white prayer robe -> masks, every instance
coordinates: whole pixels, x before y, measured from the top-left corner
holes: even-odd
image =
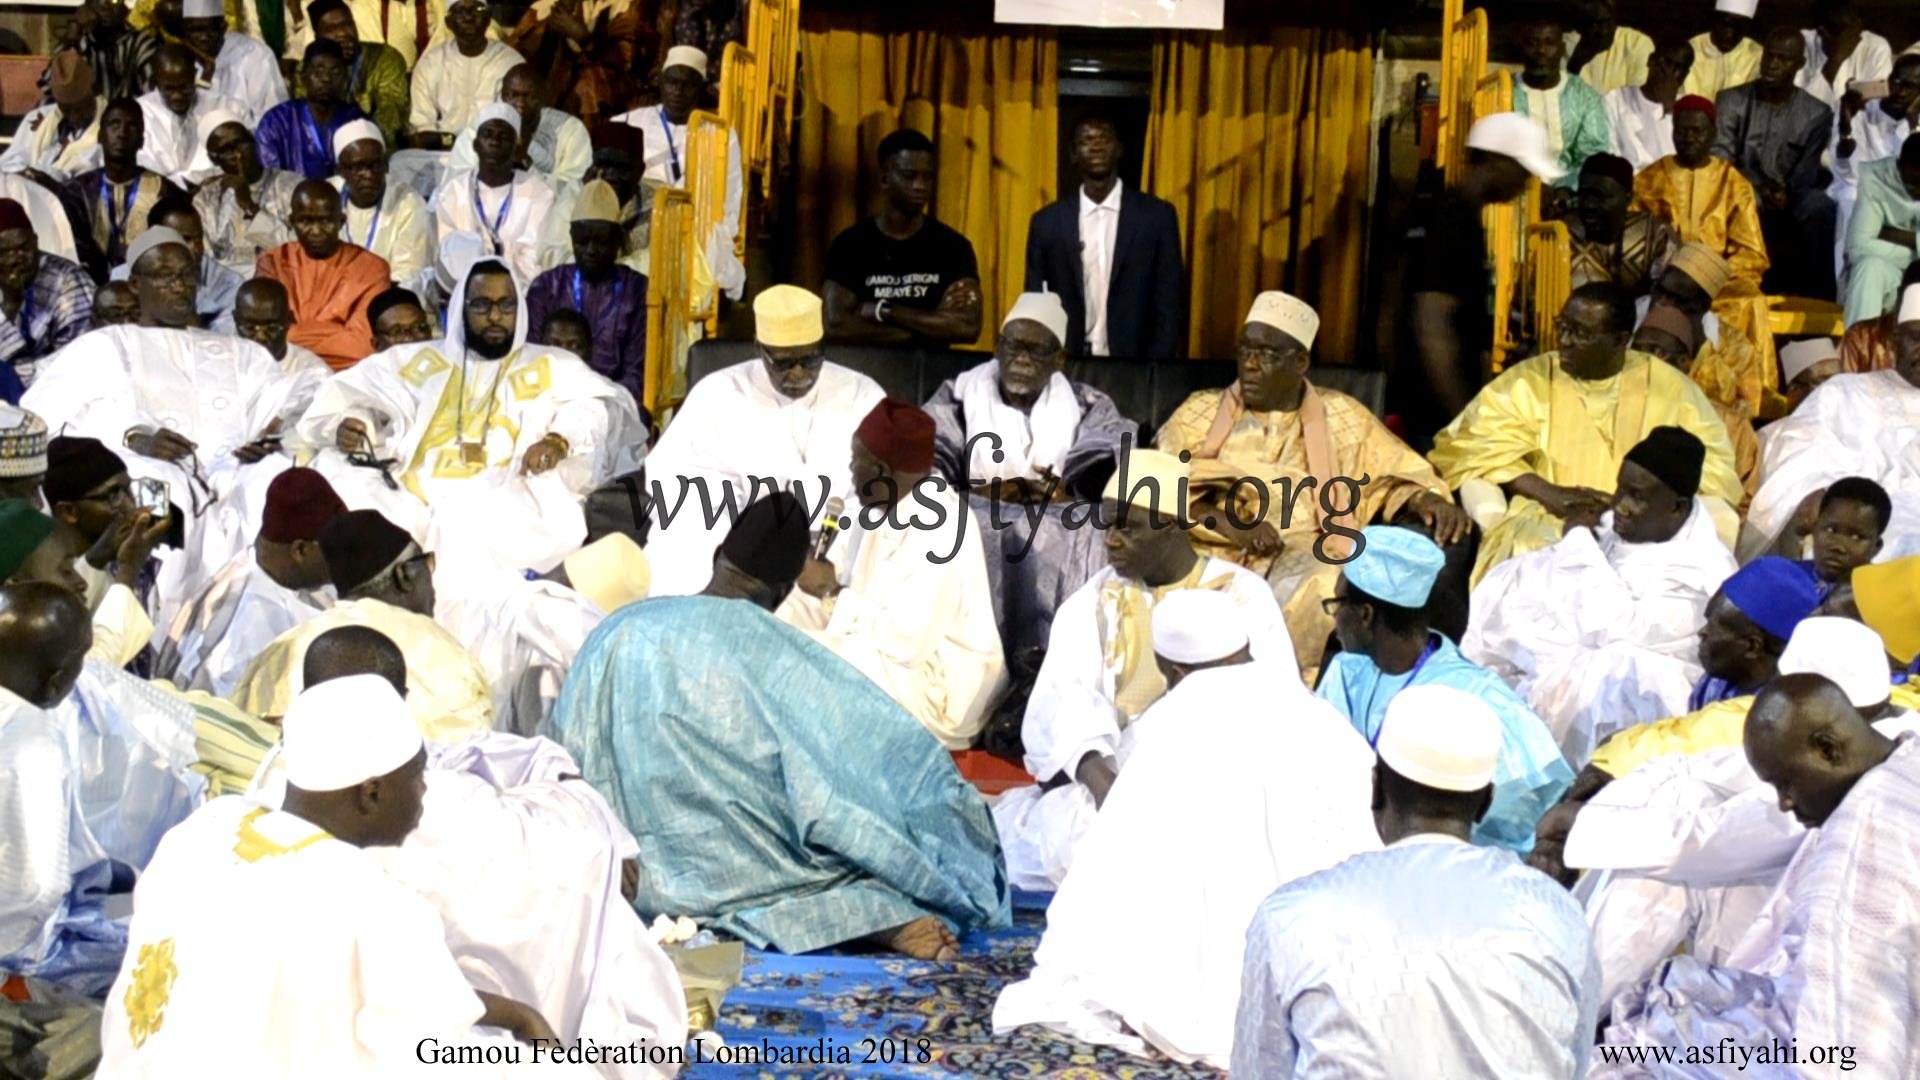
[[[206,691],[220,697],[229,697],[256,656],[272,641],[333,605],[333,588],[329,585],[312,591],[292,589],[277,583],[260,568],[250,547],[213,575],[196,595],[188,599],[170,625],[155,666],[154,677],[167,679],[182,689]]]
[[[414,131],[457,134],[471,124],[485,104],[497,100],[500,79],[524,60],[517,51],[497,41],[489,40],[479,57],[467,57],[460,53],[456,44],[451,40],[429,47],[412,70],[409,128]]]
[[[183,117],[173,112],[158,89],[143,94],[137,99],[145,119],[144,140],[137,159],[140,166],[170,179],[185,189],[204,179],[205,175],[196,175],[195,158],[200,146],[198,127],[202,118],[217,109],[245,115],[245,106],[212,90],[199,90],[187,114]]]
[[[176,330],[124,325],[99,329],[80,336],[43,366],[21,404],[48,421],[50,429],[94,437],[120,454],[133,477],[166,481],[172,501],[187,514],[187,549],[168,557],[174,577],[162,577],[162,602],[183,595],[253,541],[267,483],[291,462],[280,454],[251,465],[241,464],[232,453],[277,423],[284,429],[291,427],[289,397],[301,387],[262,346],[232,336],[199,330]],[[198,444],[193,459],[178,464],[144,456],[123,447],[127,431],[171,429]]]
[[[858,525],[830,551],[844,588],[824,602],[796,589],[780,613],[784,620],[806,631],[883,688],[949,749],[966,749],[985,722],[986,711],[1005,681],[1005,664],[978,527],[962,497],[937,478],[908,494],[890,511],[847,506]],[[904,527],[891,527],[883,512],[897,518]]]
[[[491,684],[498,730],[528,737],[541,732],[575,656],[606,615],[589,599],[570,588],[551,581],[526,579],[522,574],[489,565],[483,560],[471,566],[454,566],[451,559],[436,570],[436,580],[449,586],[436,590],[436,621],[449,629],[477,661]]]
[[[1828,57],[1819,33],[1813,29],[1803,29],[1801,33],[1806,44],[1806,63],[1793,79],[1796,85],[1838,112],[1842,95],[1851,85],[1888,79],[1892,73],[1894,53],[1887,39],[1869,30],[1862,30],[1856,48],[1840,65],[1832,82],[1825,77],[1824,70]]]
[[[1579,885],[1603,971],[1603,1001],[1646,981],[1661,962],[1681,949],[1707,963],[1736,966],[1767,950],[1764,929],[1756,923],[1810,832],[1779,807],[1777,793],[1754,773],[1739,744],[1689,754],[1669,754],[1648,762],[1602,789],[1577,816],[1562,856],[1567,866],[1590,871]],[[1875,722],[1876,731],[1893,738],[1920,728],[1920,718],[1904,711]]]
[[[828,361],[811,391],[799,399],[788,398],[777,389],[758,358],[715,372],[695,384],[648,459],[648,483],[657,496],[651,509],[652,527],[647,546],[653,595],[685,595],[699,592],[711,579],[712,555],[732,525],[732,516],[768,489],[794,491],[816,527],[827,501],[839,497],[849,510],[857,506],[851,471],[851,441],[860,423],[885,393],[873,379]],[[710,503],[718,520],[709,527],[702,509]]]
[[[61,141],[61,111],[56,104],[41,105],[28,112],[22,120],[4,154],[0,154],[0,172],[17,173],[29,168],[36,169],[58,180],[64,180],[102,165],[102,152],[98,142],[99,123],[106,101],[96,98],[94,119],[88,126],[65,142]]]
[[[392,1075],[420,1069],[415,1049],[424,1038],[457,1045],[484,1041],[473,1029],[483,1006],[444,944],[444,927],[428,901],[384,872],[369,853],[333,838],[301,818],[230,795],[210,802],[167,836],[136,890],[130,943],[119,977],[107,998],[101,1033],[103,1076],[173,1078],[205,1071],[211,1047],[218,1047],[221,1070],[235,1076],[320,1077]],[[471,1068],[471,1075],[509,1075],[506,1066]]]
[[[504,257],[523,281],[529,283],[544,270],[558,264],[563,255],[552,248],[556,197],[553,187],[538,174],[520,169],[503,189],[481,186],[477,171],[449,171],[431,198],[436,247],[442,263],[443,281],[452,281],[457,273],[456,251],[487,253]]]
[[[1659,104],[1648,99],[1639,86],[1625,86],[1605,94],[1602,100],[1609,124],[1613,153],[1627,160],[1636,174],[1662,158],[1673,154],[1672,117]]]
[[[423,198],[406,185],[388,183],[378,205],[372,209],[364,209],[347,200],[343,204],[345,219],[341,232],[342,239],[368,249],[388,261],[392,281],[404,287],[416,289],[423,276],[431,270],[434,250],[434,225]],[[343,189],[344,181],[337,177],[329,180],[337,190]]]
[[[1101,569],[1061,604],[1052,623],[1049,645],[1023,718],[1024,767],[1040,781],[1064,774],[1070,782],[1045,792],[1036,784],[1007,791],[991,806],[1014,887],[1044,890],[1059,887],[1073,863],[1078,844],[1096,816],[1092,794],[1072,776],[1080,761],[1089,753],[1120,757],[1135,718],[1124,715],[1114,696],[1123,661],[1113,646],[1120,615],[1115,593],[1122,585],[1142,590],[1149,614],[1154,596],[1142,586],[1123,578],[1109,566]],[[1263,578],[1224,560],[1207,558],[1199,576],[1200,588],[1224,581],[1221,590],[1237,602],[1246,621],[1253,659],[1262,663],[1275,683],[1268,693],[1288,691],[1300,681],[1291,639],[1270,585]]]
[[[41,710],[0,686],[0,959],[11,960],[0,968],[18,969],[45,957],[58,936],[75,876],[108,858],[87,830],[79,805],[69,742],[62,724],[53,712]]]
[[[1557,883],[1520,863],[1510,850],[1470,846],[1457,838],[1425,834],[1403,838],[1383,850],[1357,855],[1336,867],[1285,886],[1261,906],[1250,927],[1232,1063],[1234,1077],[1584,1077],[1599,1004],[1596,963],[1580,910]]]
[[[1585,763],[1594,747],[1620,728],[1685,713],[1689,694],[1701,673],[1697,660],[1698,637],[1708,599],[1738,565],[1717,535],[1712,517],[1698,500],[1676,536],[1662,543],[1627,543],[1614,532],[1612,512],[1604,515],[1598,530],[1574,529],[1552,547],[1508,560],[1489,571],[1471,596],[1469,626],[1459,648],[1467,658],[1500,674],[1548,724],[1569,763]]]
[[[1863,476],[1882,484],[1892,498],[1894,511],[1879,560],[1920,553],[1920,391],[1893,370],[1837,375],[1821,385],[1792,414],[1761,429],[1760,485],[1749,509],[1747,523],[1758,537],[1777,537],[1801,501],[1812,491],[1848,476]]]
[[[588,131],[579,119],[558,109],[542,108],[536,130],[529,143],[528,155],[533,170],[546,179],[556,190],[568,190],[579,186],[592,163],[592,146]],[[450,169],[455,171],[476,169],[479,165],[473,149],[475,126],[470,124],[460,130],[452,150]]]
[[[1052,903],[1030,976],[1003,989],[993,1009],[994,1033],[1041,1023],[1076,1039],[1144,1054],[1146,1043],[1175,1059],[1226,1068],[1233,1055],[1233,1017],[1240,990],[1247,926],[1260,903],[1278,887],[1380,845],[1369,808],[1374,757],[1364,738],[1330,705],[1315,698],[1288,672],[1252,661],[1194,672],[1165,694],[1130,729],[1132,751]]]
[[[442,341],[401,346],[370,357],[325,381],[295,432],[320,452],[312,461],[351,509],[377,508],[424,543],[436,532],[436,520],[468,523],[472,531],[444,532],[455,542],[483,544],[507,569],[548,568],[584,541],[585,523],[578,501],[602,481],[637,469],[646,442],[632,395],[563,350],[526,343],[528,325],[524,281],[517,281],[518,313],[512,349],[499,362],[466,358],[463,281],[452,296],[448,338]],[[398,490],[389,488],[375,470],[353,466],[335,447],[338,427],[349,417],[363,423],[380,458],[391,459]],[[551,472],[533,477],[520,474],[525,453],[549,433],[559,434],[570,446],[570,456]],[[483,448],[484,463],[468,463],[460,448],[463,437]],[[494,528],[501,520],[515,520],[515,530]],[[466,432],[454,431],[456,419],[465,424]]]
[[[72,694],[52,711],[67,740],[76,798],[88,832],[107,856],[137,870],[148,864],[163,834],[203,802],[207,780],[192,769],[198,760],[193,728],[195,714],[185,700],[160,689],[157,684],[124,671],[120,662],[89,656]]]
[[[643,1041],[661,1047],[683,1046],[688,1032],[687,1008],[678,972],[621,892],[622,860],[638,856],[640,846],[562,747],[550,741],[492,733],[464,744],[432,748],[422,822],[400,847],[373,852],[387,871],[431,902],[445,922],[447,947],[473,986],[535,1006],[565,1041],[591,1039],[603,1047]],[[632,1064],[605,1067],[597,1075],[627,1080],[672,1075],[673,1068]]]
[[[250,216],[242,213],[235,195],[217,183],[209,182],[193,195],[193,204],[202,221],[208,254],[247,280],[254,276],[259,254],[295,239],[290,224],[292,191],[305,179],[300,174],[266,167],[260,180],[252,186],[252,195],[258,212]]]
[[[211,83],[212,92],[239,104],[239,111],[251,128],[275,106],[289,100],[288,92],[277,58],[262,40],[229,30],[215,62]]]

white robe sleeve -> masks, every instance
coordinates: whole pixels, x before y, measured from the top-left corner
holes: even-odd
[[[1039,781],[1064,773],[1071,779],[1072,770],[1087,753],[1113,754],[1117,751],[1121,732],[1119,712],[1106,689],[1106,659],[1098,634],[1100,574],[1066,599],[1056,613],[1049,637],[1049,644],[1023,718],[1024,766]]]

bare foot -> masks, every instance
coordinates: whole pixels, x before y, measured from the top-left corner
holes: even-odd
[[[924,916],[895,929],[876,936],[880,944],[887,948],[917,959],[939,961],[954,960],[958,954],[958,941],[942,920],[933,916]]]

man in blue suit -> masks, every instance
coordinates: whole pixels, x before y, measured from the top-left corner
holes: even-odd
[[[1072,135],[1072,161],[1083,182],[1077,191],[1035,213],[1029,226],[1025,291],[1059,293],[1069,317],[1068,350],[1075,355],[1159,359],[1182,358],[1186,356],[1188,291],[1178,221],[1170,203],[1126,187],[1117,175],[1124,148],[1110,119],[1091,115],[1077,122]]]

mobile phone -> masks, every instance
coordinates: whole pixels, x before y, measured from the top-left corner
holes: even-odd
[[[1869,101],[1883,99],[1889,96],[1890,90],[1888,80],[1878,80],[1850,83],[1850,89],[1859,94],[1863,101]]]
[[[166,481],[146,478],[133,481],[132,490],[135,503],[139,510],[147,512],[157,519],[166,517],[170,511],[170,498],[169,487]]]

